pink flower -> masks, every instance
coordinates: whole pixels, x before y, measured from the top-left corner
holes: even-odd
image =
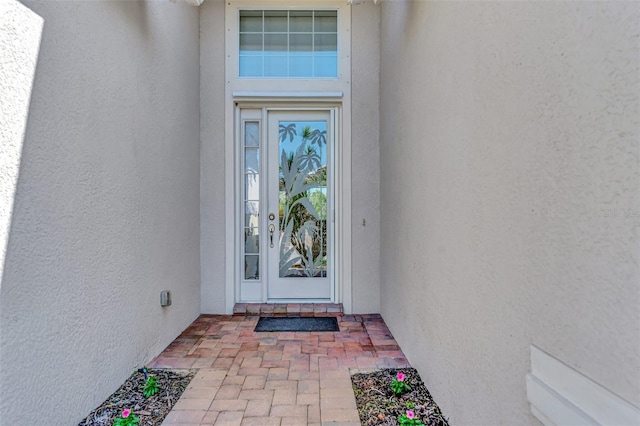
[[[397,375],[397,379],[399,382],[403,382],[406,376],[405,375],[403,372],[398,372]]]
[[[410,419],[414,419],[415,417],[415,415],[413,411],[408,410],[406,413],[407,418]]]
[[[131,410],[130,409],[127,409],[123,410],[122,414],[122,418],[126,418],[131,414]]]

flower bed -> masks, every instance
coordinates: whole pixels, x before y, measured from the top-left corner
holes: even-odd
[[[448,422],[444,417],[425,386],[416,370],[412,368],[404,369],[387,369],[366,373],[355,374],[351,377],[361,424],[365,426],[384,425],[411,425],[448,426]]]
[[[102,404],[88,415],[78,426],[110,426],[114,424],[124,425],[151,426],[159,426],[180,397],[195,374],[197,370],[180,370],[148,369],[148,379],[142,370],[133,373],[127,381]],[[156,388],[156,393],[152,391]]]

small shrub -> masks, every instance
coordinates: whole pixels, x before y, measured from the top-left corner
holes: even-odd
[[[156,378],[155,376],[149,376],[144,387],[143,391],[144,397],[148,398],[158,393],[159,389]]]

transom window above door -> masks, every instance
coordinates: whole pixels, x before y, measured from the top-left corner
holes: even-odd
[[[239,77],[268,78],[338,78],[338,14],[336,10],[239,10]]]

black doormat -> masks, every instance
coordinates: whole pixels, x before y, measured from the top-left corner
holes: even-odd
[[[329,332],[340,331],[336,317],[261,317],[254,331],[257,332],[289,332],[296,331],[300,332],[323,331]]]

